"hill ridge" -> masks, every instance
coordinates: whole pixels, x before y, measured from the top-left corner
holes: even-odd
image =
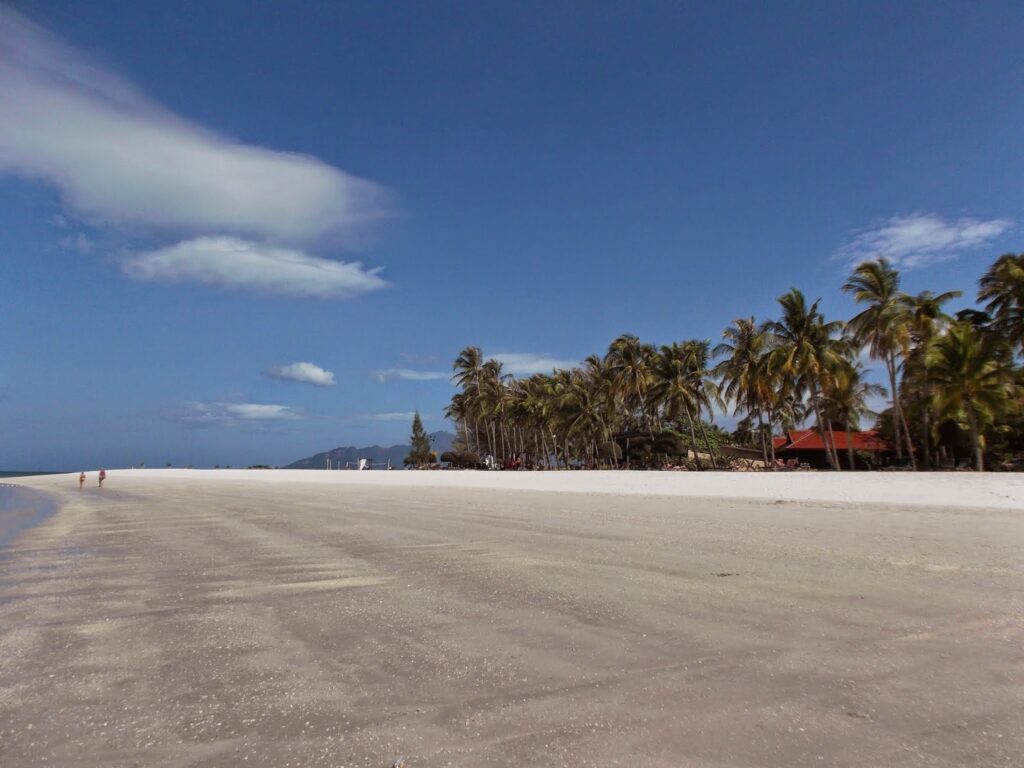
[[[325,469],[329,458],[333,467],[343,466],[347,463],[355,464],[359,459],[367,459],[374,463],[385,463],[390,461],[392,467],[402,468],[404,459],[411,449],[411,444],[398,444],[387,446],[375,445],[359,447],[353,446],[342,446],[298,460],[286,466],[285,469]],[[450,450],[456,436],[444,429],[429,433],[433,449],[438,455]]]

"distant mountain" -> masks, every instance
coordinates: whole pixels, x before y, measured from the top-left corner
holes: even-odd
[[[406,444],[386,447],[376,445],[358,448],[353,446],[340,447],[299,460],[284,468],[289,469],[325,469],[330,458],[332,468],[343,467],[348,463],[355,467],[359,459],[367,459],[375,464],[390,462],[392,467],[402,468],[404,460],[411,450],[411,446]],[[443,430],[430,433],[432,448],[438,455],[450,450],[455,440],[455,435]]]

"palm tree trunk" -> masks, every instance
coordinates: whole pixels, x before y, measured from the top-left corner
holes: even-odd
[[[769,420],[768,424],[769,428],[768,441],[770,452],[771,465],[772,471],[776,471],[776,457],[775,450],[774,435],[772,434],[775,415],[773,410],[769,410]]]
[[[692,447],[694,455],[694,459],[698,470],[703,472],[704,468],[699,457],[692,415],[687,414]]]
[[[828,432],[830,443],[830,448],[832,455],[834,465],[837,471],[841,471],[841,464],[839,460],[836,444],[834,432],[831,421],[829,419],[828,426]]]
[[[975,466],[976,471],[983,472],[983,453],[981,447],[976,415],[972,403],[968,400],[965,404],[965,409],[967,413],[973,452],[974,452]]]
[[[922,469],[928,472],[931,468],[930,441],[930,416],[928,404],[927,392],[925,392],[923,408],[922,409],[922,446],[923,450],[922,457]]]
[[[892,408],[894,436],[894,441],[898,460],[902,460],[903,455],[900,428],[900,420],[899,416],[900,410],[897,391],[895,363],[894,353],[886,358],[886,365],[890,383],[890,391],[892,398]]]
[[[846,427],[846,444],[848,455],[849,468],[851,472],[856,470],[854,453],[850,436],[852,429],[852,422],[847,418]]]
[[[817,423],[817,430],[824,446],[825,446],[829,465],[832,469],[836,469],[835,462],[832,452],[829,450],[828,443],[825,436],[825,430],[820,408],[820,404],[817,391],[817,388],[812,379],[811,388],[811,400]]]
[[[763,460],[765,468],[768,469],[768,450],[766,440],[764,423],[763,418],[763,414],[759,408],[757,412],[762,451]]]
[[[909,457],[912,470],[916,471],[917,467],[914,452],[912,438],[908,422],[907,421],[905,413],[901,405],[899,413],[902,423]]]
[[[718,469],[715,455],[703,424],[702,418],[698,421],[703,440],[708,451],[713,471]],[[700,411],[698,409],[698,416],[700,415]]]

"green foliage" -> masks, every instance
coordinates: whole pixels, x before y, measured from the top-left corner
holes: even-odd
[[[432,463],[436,456],[431,450],[430,440],[423,426],[420,414],[416,411],[413,420],[411,438],[411,451],[404,461],[405,465],[421,466]]]
[[[816,302],[794,288],[778,298],[779,318],[759,323],[754,317],[738,318],[723,333],[723,341],[712,350],[708,340],[690,338],[656,346],[627,333],[613,339],[604,355],[589,355],[580,366],[516,379],[474,345],[461,350],[453,365],[453,379],[459,388],[445,411],[459,434],[453,464],[470,455],[554,469],[575,467],[652,466],[692,451],[696,468],[714,467],[722,445],[737,443],[761,450],[767,462],[773,457],[771,436],[811,421],[829,448],[831,465],[840,471],[851,463],[823,436],[829,426],[839,430],[859,428],[878,398],[889,397],[890,405],[877,419],[883,433],[912,466],[920,459],[924,466],[960,447],[959,430],[973,435],[973,444],[1006,455],[1024,443],[1024,418],[1010,418],[1019,411],[1021,382],[1011,349],[1022,350],[1019,333],[1024,294],[1024,255],[1001,257],[982,280],[979,296],[989,311],[962,310],[954,322],[944,308],[959,292],[903,294],[897,269],[884,259],[865,262],[854,269],[843,288],[859,306],[849,323],[827,320]],[[741,419],[732,436],[713,424],[714,413],[729,407]],[[861,360],[864,351],[884,367],[889,389],[872,381]],[[855,456],[857,466],[869,465],[868,455]]]

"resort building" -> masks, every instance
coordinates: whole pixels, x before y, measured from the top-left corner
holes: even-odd
[[[830,440],[834,437],[836,449],[844,470],[848,465],[848,455],[850,448],[854,451],[856,469],[867,469],[891,463],[896,454],[895,447],[875,430],[857,431],[843,431],[835,430],[831,433],[826,433],[826,439]],[[777,458],[798,464],[806,464],[814,468],[829,468],[826,445],[816,429],[788,430],[785,435],[773,438],[775,454]],[[871,455],[867,461],[865,454]]]

